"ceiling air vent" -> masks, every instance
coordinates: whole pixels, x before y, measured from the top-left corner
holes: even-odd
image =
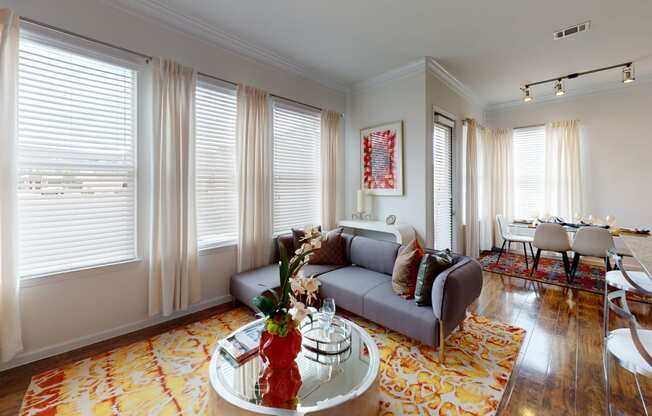
[[[553,36],[555,40],[557,40],[571,36],[589,30],[590,26],[590,20],[582,23],[565,28],[554,32]]]

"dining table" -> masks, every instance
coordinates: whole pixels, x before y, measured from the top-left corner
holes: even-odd
[[[617,227],[613,227],[609,229],[614,237],[614,243],[619,253],[628,251],[640,266],[645,273],[652,278],[652,239],[650,234],[642,234],[625,231]],[[524,232],[534,232],[537,226],[532,223],[513,222],[509,224],[510,228]],[[563,225],[563,228],[572,235],[581,227]],[[587,227],[592,225],[583,225]]]

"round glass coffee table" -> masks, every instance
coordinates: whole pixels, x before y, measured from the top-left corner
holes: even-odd
[[[222,416],[259,414],[270,415],[333,415],[354,414],[358,416],[377,414],[379,402],[378,380],[380,359],[377,346],[366,331],[351,321],[339,318],[351,328],[350,348],[337,355],[318,353],[304,346],[296,359],[301,385],[292,406],[283,408],[274,406],[260,396],[266,367],[257,353],[241,365],[234,364],[218,346],[212,356],[209,369],[210,387],[209,414]],[[268,390],[288,390],[288,382],[276,379],[277,385],[269,383]],[[261,319],[241,327],[230,336],[262,323]]]

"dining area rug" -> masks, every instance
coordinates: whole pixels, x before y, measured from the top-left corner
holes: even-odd
[[[533,263],[532,257],[528,256],[528,269],[524,256],[520,254],[504,252],[498,261],[499,251],[483,251],[478,259],[484,271],[520,278],[602,294],[604,293],[604,283],[605,267],[581,262],[579,263],[576,274],[572,282],[568,283],[561,259],[554,259],[541,257],[537,270],[534,274],[530,275]],[[628,299],[652,304],[652,298],[628,293]]]
[[[254,314],[245,307],[239,307],[141,341],[34,376],[23,400],[20,415],[205,415],[207,410],[210,385],[208,378],[208,368],[211,355],[220,340],[239,327],[255,319]],[[380,374],[381,398],[378,415],[445,415],[456,414],[495,415],[504,393],[525,335],[524,329],[490,320],[482,316],[468,315],[463,330],[458,328],[446,339],[446,363],[442,366],[435,349],[356,316],[344,315],[365,328],[378,345],[381,359]]]

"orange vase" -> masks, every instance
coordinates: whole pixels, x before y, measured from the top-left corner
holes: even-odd
[[[260,355],[264,362],[270,367],[276,369],[288,368],[293,363],[301,349],[302,338],[299,329],[293,326],[284,337],[271,334],[266,330],[263,331],[260,341]]]

